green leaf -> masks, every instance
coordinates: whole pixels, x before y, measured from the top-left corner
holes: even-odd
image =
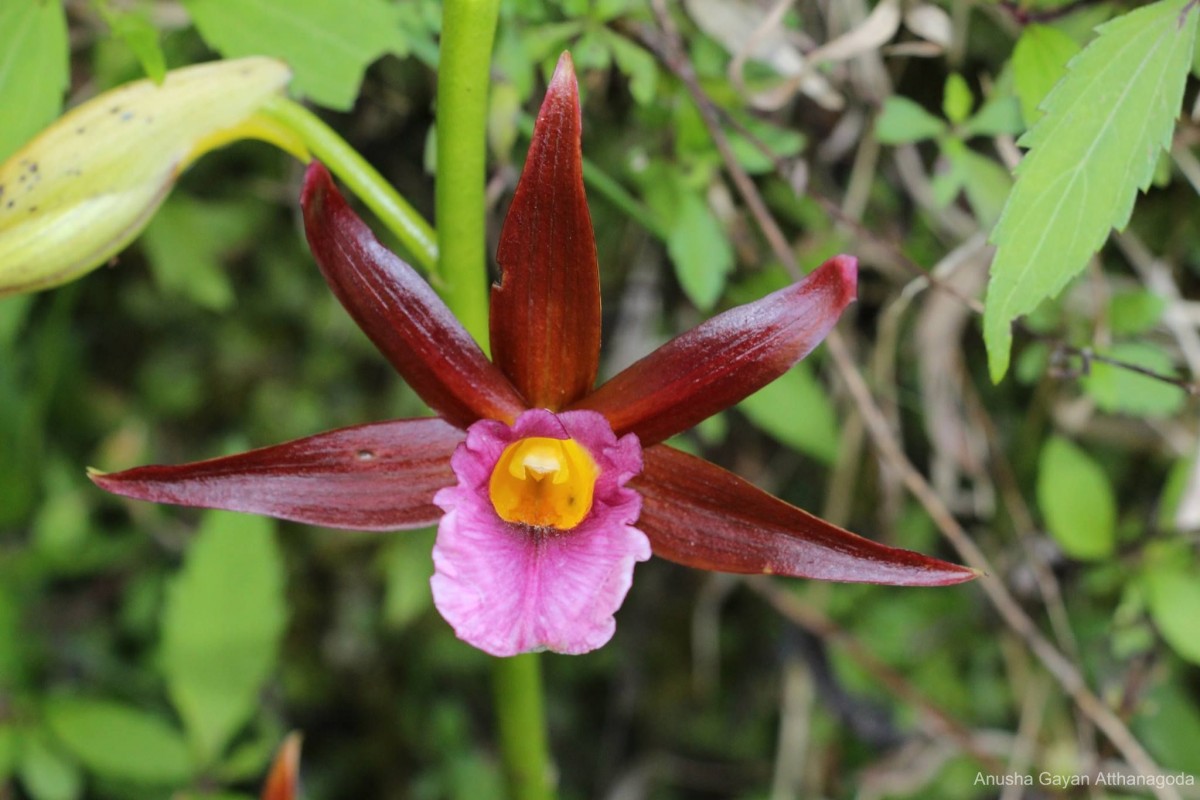
[[[956,72],[950,74],[945,83],[943,99],[943,112],[948,120],[955,125],[961,124],[969,117],[974,105],[973,93],[964,77]]]
[[[741,402],[738,407],[755,425],[789,447],[809,455],[827,464],[832,464],[836,458],[839,444],[839,428],[836,412],[825,388],[813,375],[807,364],[802,362]]]
[[[1054,28],[1038,24],[1031,24],[1025,28],[1014,49],[1012,59],[1014,90],[1020,103],[1021,112],[1027,125],[1032,126],[1043,114],[1037,109],[1052,88],[1065,73],[1068,61],[1081,49],[1074,39]]]
[[[1185,682],[1190,675],[1184,670],[1172,670],[1176,675],[1152,688],[1139,703],[1132,722],[1135,735],[1158,762],[1161,768],[1194,774],[1200,773],[1200,749],[1194,745],[1200,738],[1200,714]]]
[[[1093,361],[1090,365],[1090,371],[1081,384],[1102,411],[1113,413],[1121,413],[1142,417],[1166,417],[1175,413],[1185,404],[1185,394],[1180,388],[1119,366]],[[1176,374],[1172,358],[1157,346],[1141,342],[1117,344],[1103,354],[1120,361],[1169,376]]]
[[[0,722],[0,786],[6,785],[15,769],[19,750],[19,738],[17,729],[11,724]]]
[[[759,149],[761,145],[779,158],[785,158],[797,155],[804,149],[807,141],[804,135],[797,131],[780,127],[752,117],[747,116],[738,120],[755,142],[739,131],[732,131],[729,136],[729,143],[737,160],[748,173],[755,175],[775,172],[775,161]]]
[[[68,569],[78,565],[79,552],[85,545],[90,533],[89,507],[81,491],[80,477],[77,468],[73,468],[60,461],[54,461],[44,468],[43,478],[46,497],[32,523],[32,543],[38,553],[54,566]]]
[[[122,40],[136,56],[147,76],[157,83],[161,83],[166,76],[166,59],[159,41],[159,32],[144,12],[138,11],[116,11],[103,4],[99,7],[105,22],[110,28],[114,36]]]
[[[233,288],[222,263],[225,257],[244,245],[247,239],[257,228],[261,217],[258,206],[247,200],[220,204],[204,202],[181,196],[173,196],[163,204],[144,233],[143,245],[149,258],[155,279],[164,292],[181,296],[211,311],[227,311],[235,302]]]
[[[1037,497],[1048,531],[1067,555],[1080,560],[1096,560],[1105,558],[1112,554],[1115,544],[1116,503],[1111,485],[1105,473],[1084,451],[1064,438],[1053,436],[1043,446],[1039,462],[1037,485]]]
[[[77,765],[67,758],[48,742],[42,731],[33,731],[22,735],[18,773],[23,786],[33,800],[75,800],[83,795],[83,778]]]
[[[1177,529],[1176,517],[1181,502],[1188,487],[1196,461],[1194,457],[1185,457],[1173,462],[1167,474],[1157,505],[1156,525],[1164,531],[1173,531]]]
[[[318,104],[346,111],[353,106],[365,68],[387,52],[402,53],[405,49],[396,8],[383,0],[359,0],[339,4],[328,0],[182,0],[205,42],[227,58],[249,55],[268,55],[283,59],[294,71],[293,88]]]
[[[882,111],[876,120],[876,136],[882,144],[905,144],[941,136],[946,131],[946,123],[926,110],[915,102],[902,96],[891,96],[885,100]]]
[[[76,697],[57,697],[48,701],[44,710],[48,727],[62,744],[89,769],[107,777],[140,783],[160,785],[182,784],[190,779],[194,773],[191,755],[181,734],[165,720],[156,715],[114,701]]]
[[[955,173],[961,176],[961,186],[974,213],[983,228],[990,228],[999,217],[1012,185],[1010,175],[1000,164],[973,151],[953,140],[946,142],[943,152],[951,162]]]
[[[3,111],[3,122],[0,126],[0,163],[57,116],[61,110],[63,94],[68,85],[68,44],[63,3],[43,0],[5,0],[0,5],[0,107]]]
[[[961,135],[964,139],[976,136],[992,136],[1004,134],[1018,134],[1025,130],[1019,105],[1014,97],[1001,95],[990,100],[972,117],[961,126]]]
[[[717,219],[701,196],[687,191],[680,194],[674,222],[668,234],[667,247],[682,288],[690,300],[700,309],[709,310],[714,306],[724,290],[726,280],[734,265],[733,252],[721,222]]]
[[[689,300],[703,310],[711,309],[724,291],[727,278],[734,265],[734,255],[723,226],[710,209],[703,197],[687,185],[675,166],[653,165],[642,177],[646,180],[645,200],[667,229],[666,242],[676,276]]]
[[[1144,333],[1158,325],[1166,308],[1166,300],[1158,294],[1145,290],[1133,290],[1115,294],[1110,301],[1108,316],[1108,324],[1113,334],[1120,336],[1132,336]]]
[[[1200,573],[1187,550],[1167,544],[1148,550],[1142,577],[1150,615],[1165,641],[1183,658],[1195,664],[1200,664]]]
[[[392,538],[383,555],[383,564],[386,574],[383,619],[392,628],[402,630],[433,607],[429,581],[433,573],[432,550],[434,542],[435,528],[422,531],[403,532]]]
[[[1198,13],[1190,13],[1181,27],[1179,16],[1187,0],[1165,0],[1127,14],[1100,27],[1100,36],[1071,62],[1070,70],[1042,104],[1047,113],[1020,142],[1031,149],[1018,169],[1017,181],[991,239],[998,247],[992,266],[984,318],[984,331],[992,380],[999,381],[1008,369],[1011,345],[1011,322],[1062,289],[1106,239],[1111,228],[1123,229],[1130,217],[1137,189],[1148,185],[1160,149],[1168,146],[1190,64]]]
[[[208,512],[189,550],[184,567],[169,587],[163,618],[161,664],[172,700],[183,718],[195,748],[206,764],[220,754],[227,741],[254,712],[259,691],[274,667],[286,620],[282,556],[274,540],[274,523],[266,518],[221,512]]]
[[[658,79],[658,63],[648,51],[616,32],[603,28],[613,58],[619,70],[628,77],[630,92],[635,101],[641,105],[647,105],[653,101],[656,92]]]

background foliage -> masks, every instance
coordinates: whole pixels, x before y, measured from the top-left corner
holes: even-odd
[[[1189,380],[1200,368],[1194,296],[1200,283],[1195,30],[1198,12],[1172,0],[1139,9],[1120,2],[762,3],[704,0],[654,7],[640,0],[505,1],[497,40],[489,133],[493,237],[513,186],[544,79],[561,49],[570,48],[582,78],[589,189],[603,270],[607,373],[720,307],[758,296],[788,280],[763,215],[775,219],[790,255],[809,267],[842,250],[863,259],[860,296],[840,332],[874,399],[869,407],[823,349],[780,381],[681,441],[832,520],[887,542],[964,560],[940,535],[962,526],[988,562],[990,577],[962,588],[930,590],[736,580],[654,562],[641,566],[612,645],[587,657],[546,659],[551,735],[565,797],[995,797],[975,776],[1133,772],[1151,761],[1169,773],[1200,773],[1200,610],[1198,434]],[[458,642],[429,605],[431,531],[382,537],[122,502],[94,490],[82,470],[204,458],[345,425],[423,412],[326,290],[297,231],[298,165],[262,144],[241,143],[203,159],[189,172],[140,240],[107,269],[52,293],[0,300],[0,798],[249,797],[286,729],[306,731],[305,778],[310,797],[486,797],[500,794],[483,656]],[[275,54],[293,65],[294,86],[430,217],[433,107],[440,8],[433,0],[96,2],[5,0],[0,5],[0,159],[55,117],[65,85],[70,103],[139,76],[224,55]],[[1020,313],[1012,373],[993,386],[979,316],[996,223],[998,308],[987,294],[993,374],[1009,320]],[[1095,155],[1086,125],[1055,138],[1074,101],[1104,113],[1098,128],[1118,149]],[[1118,725],[1106,727],[1038,641],[1059,654]],[[1047,192],[1067,171],[1090,188],[1084,202]],[[1021,144],[1052,142],[1011,179],[1021,135]],[[991,585],[1034,623],[1023,630]],[[1132,208],[1129,228],[1091,254]],[[1119,88],[1155,109],[1121,105]],[[1007,278],[1006,262],[1040,277]]]

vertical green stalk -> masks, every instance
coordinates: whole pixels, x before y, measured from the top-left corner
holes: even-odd
[[[442,297],[483,348],[488,347],[488,308],[485,221],[485,188],[486,126],[490,62],[500,0],[445,0],[438,76],[436,218]],[[512,800],[549,800],[552,796],[539,659],[535,654],[493,660],[493,689],[501,751]]]
[[[490,62],[500,0],[447,0],[444,5],[437,93],[437,132],[436,225],[443,285],[440,290],[447,303],[484,349],[488,349],[488,287],[486,263],[485,184],[486,132]]]
[[[521,656],[495,659],[493,663],[493,689],[502,754],[511,800],[549,800],[553,797],[546,736],[540,660],[539,654],[526,654]]]

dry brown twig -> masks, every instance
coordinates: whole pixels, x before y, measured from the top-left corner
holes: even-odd
[[[856,366],[843,339],[835,329],[825,341],[838,372],[855,401],[878,452],[886,464],[898,472],[905,487],[924,508],[937,527],[968,565],[982,573],[979,584],[1004,623],[1020,638],[1074,703],[1100,729],[1136,772],[1151,779],[1164,773],[1120,718],[1092,692],[1079,669],[1050,642],[999,579],[986,555],[971,539],[915,465],[908,458]],[[683,47],[665,0],[653,0],[653,6],[663,38],[654,48],[661,61],[682,81],[698,108],[733,183],[775,255],[796,279],[802,276],[790,246],[748,174],[741,167],[722,128],[716,106],[701,87]],[[1176,800],[1180,796],[1173,786],[1152,787],[1159,800]]]

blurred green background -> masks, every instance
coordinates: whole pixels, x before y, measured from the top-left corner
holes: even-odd
[[[374,536],[118,500],[92,487],[83,471],[202,459],[356,423],[428,413],[333,300],[305,248],[296,210],[301,166],[262,143],[240,143],[206,157],[185,175],[144,235],[109,266],[54,292],[0,299],[0,798],[250,798],[286,730],[303,730],[307,797],[473,798],[502,796],[485,656],[456,640],[429,602],[431,531]],[[1185,345],[1169,315],[1195,329],[1191,304],[1200,276],[1195,160],[1200,124],[1186,117],[1127,238],[1029,320],[1016,352],[1017,376],[992,387],[975,321],[957,297],[923,289],[906,265],[934,267],[964,295],[978,296],[987,259],[982,244],[1011,185],[1004,161],[1046,86],[1029,86],[1117,5],[1031,3],[1060,36],[1038,45],[1038,68],[1014,66],[1014,45],[1028,34],[1010,7],[952,2],[923,7],[933,29],[907,18],[887,36],[818,71],[825,88],[787,79],[799,53],[864,24],[869,4],[798,4],[773,20],[765,3],[694,0],[669,9],[703,89],[717,103],[738,164],[752,176],[806,268],[841,250],[863,259],[860,296],[841,328],[910,457],[990,558],[996,573],[1165,771],[1200,773],[1200,589],[1188,481],[1196,445],[1195,402],[1177,387],[1079,356],[1088,347],[1165,374],[1186,370]],[[545,657],[550,738],[564,798],[996,797],[976,776],[1129,769],[973,585],[933,590],[733,579],[654,560],[639,567],[612,644],[586,657]],[[649,4],[636,0],[504,2],[497,42],[489,135],[492,245],[520,167],[531,117],[559,51],[571,49],[584,93],[584,149],[604,286],[606,375],[718,309],[759,296],[785,282],[685,87],[657,55],[666,34]],[[0,90],[55,96],[65,81],[71,103],[154,70],[253,51],[287,55],[297,73],[294,86],[420,210],[431,218],[438,2],[261,3],[291,21],[271,27],[232,2],[66,2],[5,0],[0,17],[70,44],[61,69],[24,57],[0,69]],[[795,503],[876,539],[957,560],[927,515],[877,459],[854,403],[819,352],[782,380],[679,441]],[[8,154],[57,114],[57,100],[39,118],[0,107]],[[1132,242],[1146,242],[1160,271],[1149,281]],[[321,44],[316,30],[350,44],[348,57]]]

